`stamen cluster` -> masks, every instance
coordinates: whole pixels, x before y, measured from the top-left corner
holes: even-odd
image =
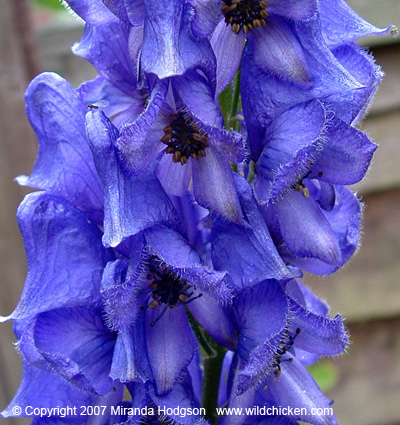
[[[172,159],[174,163],[180,162],[183,166],[191,156],[195,160],[206,156],[205,148],[209,146],[208,141],[210,137],[202,131],[197,124],[188,122],[183,113],[178,113],[170,117],[171,121],[169,125],[164,128],[164,135],[161,140],[167,147],[165,151],[168,154],[172,154]]]
[[[149,304],[149,308],[153,309],[164,304],[171,308],[183,304],[187,303],[190,298],[193,294],[193,292],[188,292],[191,288],[196,289],[187,282],[187,280],[179,276],[167,267],[161,267],[156,264],[160,261],[153,257],[149,272],[145,277],[151,282],[148,286],[152,293],[152,300]]]
[[[224,0],[224,4],[221,9],[225,16],[225,22],[231,25],[232,31],[238,34],[242,29],[245,34],[254,28],[260,27],[265,25],[265,19],[268,15],[267,8],[268,4],[265,0]]]

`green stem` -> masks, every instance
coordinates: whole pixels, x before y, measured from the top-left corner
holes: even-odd
[[[204,373],[202,397],[202,405],[206,411],[206,419],[208,419],[215,425],[217,424],[218,420],[216,409],[218,406],[218,393],[223,361],[226,351],[226,349],[220,346],[216,346],[214,355],[206,358],[204,361]]]
[[[255,167],[255,162],[253,161],[251,161],[249,167],[248,181],[250,184],[254,180],[256,172]]]
[[[234,78],[233,82],[234,86],[234,90],[229,117],[229,123],[228,128],[232,127],[237,131],[241,130],[240,129],[240,124],[237,119],[237,113],[240,97],[240,74],[241,72],[239,67],[239,70]]]
[[[206,339],[203,334],[202,330],[200,326],[188,309],[186,309],[186,314],[188,318],[189,323],[202,349],[204,350],[204,354],[207,356],[213,356],[215,352],[214,350],[206,340]]]

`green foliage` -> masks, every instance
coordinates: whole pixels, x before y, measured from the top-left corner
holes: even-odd
[[[339,373],[338,369],[332,362],[323,360],[313,365],[307,367],[308,371],[313,377],[323,392],[325,392],[333,388],[337,382],[339,378]]]
[[[65,9],[61,1],[62,0],[34,0],[34,4],[39,7],[45,8],[54,11],[61,11],[65,10]]]

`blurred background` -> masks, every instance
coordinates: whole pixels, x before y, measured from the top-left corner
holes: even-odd
[[[365,204],[362,248],[346,267],[331,277],[319,278],[308,276],[304,279],[316,294],[328,301],[333,315],[339,312],[345,317],[352,341],[347,353],[333,360],[324,359],[311,368],[311,372],[330,398],[335,399],[334,410],[341,425],[400,425],[400,131],[400,38],[386,37],[379,38],[371,37],[361,42],[375,57],[387,74],[361,127],[375,141],[380,144],[373,165],[364,182],[355,188]],[[71,53],[71,45],[80,39],[83,25],[61,7],[58,0],[0,0],[0,315],[10,314],[18,301],[26,274],[25,254],[15,217],[17,206],[27,192],[12,180],[20,174],[29,174],[37,154],[37,141],[25,117],[23,95],[30,80],[41,71],[56,71],[76,86],[97,75],[89,64]],[[0,410],[4,409],[17,389],[22,375],[19,357],[13,344],[15,340],[10,323],[0,325]],[[400,26],[400,0],[348,0],[349,4],[362,16],[378,26],[385,27],[391,23]],[[12,418],[7,420],[0,418],[0,423],[11,425],[26,425],[30,420]]]

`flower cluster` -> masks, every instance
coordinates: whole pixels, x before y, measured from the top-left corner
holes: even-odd
[[[55,73],[44,73],[33,79],[26,93],[26,112],[39,141],[38,158],[30,176],[20,176],[17,182],[39,190],[25,197],[17,213],[28,259],[28,274],[19,304],[11,315],[0,320],[13,320],[24,370],[21,386],[2,417],[14,416],[18,405],[26,417],[34,414],[33,425],[116,424],[201,424],[217,422],[216,407],[291,407],[289,415],[227,415],[219,419],[221,424],[295,424],[300,420],[316,425],[337,424],[329,402],[305,368],[323,356],[336,356],[347,347],[347,335],[340,315],[330,318],[328,307],[300,282],[304,271],[328,275],[346,263],[358,247],[362,206],[347,186],[363,179],[377,146],[355,127],[383,76],[377,64],[353,41],[368,34],[386,34],[391,28],[378,29],[361,18],[340,0],[66,0],[71,9],[87,23],[81,41],[73,46],[74,53],[88,60],[100,75],[76,89]],[[87,414],[82,416],[81,406],[87,406]],[[324,414],[311,413],[320,408]]]

